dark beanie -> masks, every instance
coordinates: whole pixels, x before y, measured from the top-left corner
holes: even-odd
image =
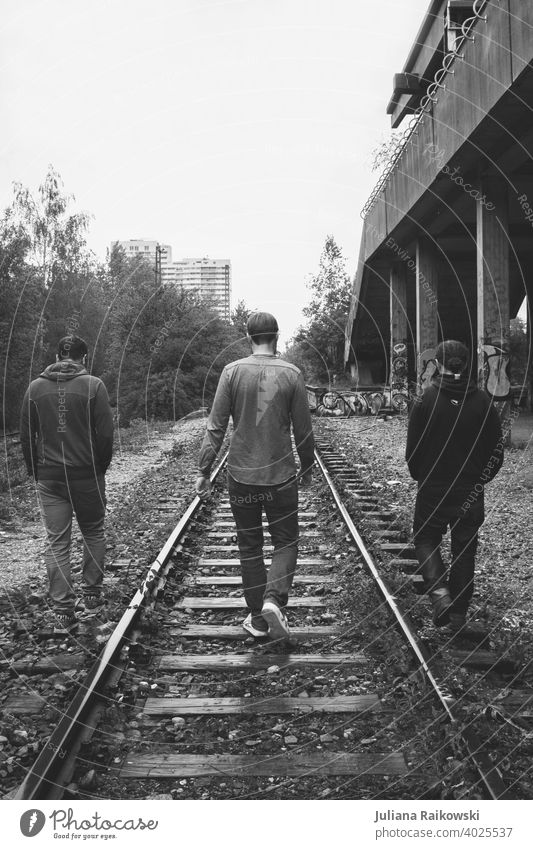
[[[468,350],[464,344],[455,340],[447,340],[440,343],[436,349],[435,358],[444,368],[456,374],[460,374],[466,370],[469,363],[469,354]]]

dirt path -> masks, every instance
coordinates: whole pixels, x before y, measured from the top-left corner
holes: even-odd
[[[33,483],[29,482],[23,486],[33,519],[17,518],[15,530],[0,530],[0,587],[7,591],[29,580],[45,578],[44,558],[44,531],[39,516],[37,497]],[[141,434],[132,447],[128,447],[119,439],[116,444],[115,452],[111,466],[106,476],[106,489],[109,515],[121,504],[124,488],[129,487],[150,468],[156,468],[164,462],[164,453],[171,450],[178,433],[183,434],[188,431],[195,432],[205,426],[202,421],[194,420],[177,424],[165,433]],[[73,528],[73,538],[80,534],[74,521]]]

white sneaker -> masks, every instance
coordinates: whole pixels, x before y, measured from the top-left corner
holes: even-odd
[[[246,618],[242,624],[243,629],[249,634],[255,638],[263,638],[268,636],[268,629],[261,630],[255,627],[252,622],[252,614],[250,613]]]
[[[274,639],[280,639],[290,637],[290,631],[287,619],[282,611],[275,603],[267,601],[263,604],[262,615],[269,625],[269,636]]]

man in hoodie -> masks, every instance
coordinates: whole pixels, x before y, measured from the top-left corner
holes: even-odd
[[[465,625],[467,610],[474,590],[474,563],[478,540],[478,531],[484,520],[484,485],[496,475],[503,463],[503,439],[499,416],[489,396],[469,380],[469,356],[466,347],[460,342],[449,340],[439,343],[435,355],[437,370],[430,385],[413,404],[408,425],[406,458],[411,476],[418,482],[413,529],[416,554],[433,608],[433,621],[436,626],[450,625],[455,632]],[[439,546],[449,525],[451,532],[451,561],[448,581]]]
[[[300,369],[276,356],[278,325],[274,316],[265,312],[254,312],[247,321],[247,335],[252,347],[252,355],[225,366],[220,378],[199,458],[199,474],[196,484],[197,492],[202,498],[210,492],[209,472],[222,444],[230,416],[234,422],[228,460],[228,486],[230,503],[236,526],[244,594],[249,613],[243,624],[244,631],[257,638],[269,636],[277,640],[289,637],[289,627],[284,612],[296,568],[298,539],[298,490],[296,469],[291,440],[291,424],[301,467],[301,482],[304,487],[310,485],[314,460],[314,441],[306,390]],[[262,511],[264,507],[274,548],[271,564],[267,572],[263,557]]]
[[[23,400],[20,429],[22,449],[29,475],[35,479],[47,538],[45,557],[49,583],[49,593],[56,631],[72,630],[76,627],[75,596],[71,578],[70,553],[72,518],[74,512],[84,541],[82,574],[84,607],[88,616],[96,614],[104,603],[102,591],[105,548],[104,529],[105,507],[105,473],[111,461],[113,444],[113,418],[106,389],[102,381],[86,372],[88,346],[80,337],[69,335],[59,340],[56,362],[48,367],[30,385]]]

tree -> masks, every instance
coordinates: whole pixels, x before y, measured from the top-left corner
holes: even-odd
[[[328,235],[320,258],[318,273],[309,279],[308,286],[311,292],[311,301],[303,311],[308,320],[307,324],[299,328],[287,352],[287,356],[293,361],[304,365],[303,369],[307,379],[315,382],[333,384],[333,376],[342,374],[344,369],[345,325],[350,303],[352,286],[345,268],[345,260],[333,236]]]
[[[71,198],[63,192],[61,178],[50,165],[35,199],[30,190],[15,182],[12,203],[5,209],[0,222],[0,287],[2,340],[0,344],[0,354],[3,378],[4,425],[11,427],[16,426],[21,400],[27,384],[50,359],[50,351],[55,349],[58,337],[68,332],[68,324],[80,326],[80,292],[75,292],[79,284],[86,291],[87,283],[76,280],[80,270],[88,267],[90,255],[85,242],[85,232],[89,218],[85,213],[70,214],[68,210]],[[90,311],[90,326],[94,325],[95,311],[92,305]]]
[[[512,383],[523,387],[522,394],[524,398],[528,396],[528,376],[531,377],[531,360],[530,341],[528,337],[527,327],[525,322],[518,317],[510,321],[509,349],[511,365],[511,375]]]
[[[210,304],[199,297],[198,293],[171,285],[154,286],[153,268],[142,258],[128,259],[120,248],[113,248],[108,258],[107,276],[105,285],[108,298],[108,330],[107,363],[103,377],[122,424],[126,424],[133,418],[178,418],[211,402],[222,369],[227,363],[248,353],[248,346],[243,344],[241,322],[247,311],[242,301],[237,307],[237,324],[224,322]]]
[[[221,319],[211,305],[194,293],[172,285],[155,285],[153,269],[143,257],[128,259],[121,247],[114,246],[105,263],[99,263],[86,245],[86,231],[90,217],[84,213],[74,214],[70,211],[71,196],[66,194],[60,177],[51,166],[35,197],[20,184],[15,184],[14,199],[0,219],[0,368],[3,379],[4,428],[17,427],[21,401],[27,385],[54,357],[58,339],[69,333],[85,337],[91,354],[90,371],[103,377],[122,425],[137,417],[178,418],[202,405],[210,404],[223,366],[250,353],[244,337],[249,309],[239,301],[231,323]]]
[[[46,175],[35,196],[18,182],[14,184],[13,200],[4,212],[0,228],[0,248],[3,271],[1,296],[4,303],[4,314],[13,325],[12,348],[4,351],[6,367],[9,374],[5,384],[6,397],[11,397],[10,381],[17,359],[14,349],[24,339],[24,346],[31,354],[31,366],[27,375],[28,379],[54,358],[58,339],[69,332],[81,335],[92,345],[105,312],[101,288],[101,267],[87,247],[85,235],[90,218],[86,213],[71,213],[69,209],[72,197],[64,192],[60,175],[50,165]],[[22,330],[22,311],[26,322]],[[20,394],[15,384],[15,398]],[[15,382],[23,383],[19,375]]]
[[[371,151],[371,170],[380,174],[385,170],[389,163],[395,155],[400,141],[403,135],[402,131],[394,131],[385,139]]]
[[[53,281],[54,275],[59,268],[71,272],[78,271],[87,261],[87,250],[85,235],[90,218],[86,213],[68,214],[68,206],[75,197],[63,193],[63,183],[59,175],[50,164],[44,181],[38,188],[37,199],[32,195],[28,188],[19,183],[14,183],[14,200],[8,214],[13,220],[18,222],[26,236],[30,250],[29,261],[40,269],[44,285],[48,287]]]
[[[28,241],[22,229],[6,212],[0,221],[0,366],[2,386],[2,416],[4,430],[17,427],[20,407],[27,383],[40,371],[41,363],[42,334],[41,309],[43,294],[41,283],[33,268],[25,262],[29,247]]]
[[[235,308],[231,314],[231,324],[241,333],[242,337],[246,337],[247,329],[247,322],[252,310],[248,308],[243,300],[239,300]]]

